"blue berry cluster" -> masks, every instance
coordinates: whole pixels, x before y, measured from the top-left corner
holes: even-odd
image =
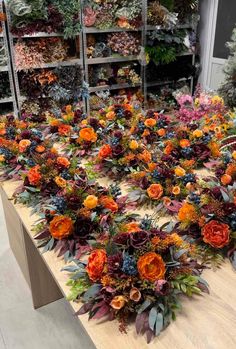
[[[167,140],[168,139],[171,139],[175,137],[175,133],[173,132],[168,132],[166,135]]]
[[[70,180],[73,178],[71,176],[67,170],[63,170],[61,173],[61,177],[66,180]]]
[[[234,212],[229,216],[230,222],[230,226],[233,231],[236,231],[236,212]]]
[[[119,186],[115,184],[112,184],[109,186],[109,190],[112,196],[115,197],[119,197],[117,196],[121,195],[121,190]]]
[[[122,270],[125,274],[130,275],[136,275],[137,273],[136,260],[135,262],[134,258],[127,254],[126,254],[123,261]]]
[[[111,140],[111,145],[115,146],[119,144],[120,141],[119,138],[115,137],[114,136]]]
[[[199,205],[201,200],[200,197],[200,196],[193,192],[191,192],[189,196],[189,200],[194,203],[198,205]]]
[[[6,160],[10,160],[13,156],[12,152],[7,149],[3,148],[0,148],[0,155],[3,155],[4,156]]]
[[[35,149],[38,145],[39,144],[35,141],[32,141],[29,148],[30,151],[34,151]]]
[[[6,128],[6,137],[7,139],[11,139],[11,140],[15,139],[16,132],[14,127],[10,126]]]
[[[191,158],[193,150],[191,149],[193,148],[187,147],[185,149],[184,147],[181,151],[181,155],[182,153],[183,157],[188,159]]]
[[[36,164],[33,159],[28,159],[27,161],[27,165],[30,167],[34,167]]]
[[[208,144],[211,140],[211,135],[209,134],[207,135],[205,135],[202,139],[202,140],[204,144]]]
[[[65,198],[57,196],[58,197],[53,197],[52,202],[52,204],[56,207],[59,212],[63,213],[65,211],[66,207],[66,202]]]
[[[41,139],[43,138],[43,135],[41,131],[36,129],[32,129],[31,131],[34,136],[36,136]]]
[[[138,124],[138,128],[140,132],[143,132],[145,129],[145,124],[143,122],[139,122]]]
[[[118,108],[115,110],[117,117],[118,118],[123,118],[124,116],[124,109],[120,108]]]
[[[181,178],[183,182],[185,185],[190,182],[190,183],[194,183],[196,182],[196,178],[195,175],[190,173],[191,174],[187,174]]]
[[[147,216],[143,218],[140,223],[140,228],[145,231],[149,230],[151,226],[152,220],[152,219]]]
[[[153,181],[154,180],[157,182],[161,180],[162,178],[163,180],[163,176],[158,170],[154,170],[152,174]]]
[[[158,128],[162,128],[166,125],[166,121],[164,120],[158,120],[157,125]]]

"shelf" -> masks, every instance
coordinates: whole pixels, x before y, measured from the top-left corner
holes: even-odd
[[[169,30],[164,27],[159,26],[147,25],[146,28],[147,31],[162,30]],[[190,24],[181,24],[174,26],[174,29],[192,29],[193,27],[193,25],[189,23]]]
[[[19,35],[12,35],[13,38],[19,38],[17,39],[26,38],[32,38],[49,37],[60,37],[64,35],[60,33],[51,32],[53,33],[39,32],[37,32],[37,33],[26,35],[21,36]]]
[[[5,66],[0,66],[0,72],[4,72],[8,71],[8,66],[7,65]]]
[[[41,66],[37,67],[28,68],[27,70],[39,69],[51,68],[63,66],[69,66],[79,64],[77,65],[82,65],[82,59],[70,59],[72,60],[65,61],[55,62],[43,64]],[[26,70],[27,69],[19,69],[18,71]]]
[[[87,27],[83,29],[84,33],[88,34],[91,33],[104,33],[121,32],[128,32],[133,31],[135,32],[143,30],[140,28],[135,29],[131,29],[116,27],[104,29],[98,29],[95,27]]]
[[[94,58],[87,58],[87,61],[88,65],[97,64],[109,63],[116,62],[122,62],[138,60],[138,57],[136,56],[125,56],[127,57],[121,56],[112,56],[112,57]]]
[[[12,97],[8,97],[6,98],[0,99],[0,104],[13,102],[13,98]]]
[[[190,78],[182,78],[177,80],[173,80],[159,81],[150,82],[145,85],[148,87],[160,86],[168,84],[175,82],[176,83],[184,81],[187,81],[192,79],[192,77],[188,77]]]
[[[120,84],[108,85],[104,85],[93,87],[89,87],[89,91],[90,93],[99,91],[108,90],[114,90],[118,89],[133,88],[140,87],[141,85],[141,83],[133,85],[126,83],[124,84]]]

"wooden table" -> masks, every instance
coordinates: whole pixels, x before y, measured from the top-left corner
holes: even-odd
[[[155,348],[164,349],[236,349],[236,282],[235,273],[227,261],[217,273],[210,270],[205,271],[203,277],[210,283],[210,295],[197,296],[192,299],[183,298],[183,308],[176,321],[171,324],[161,335],[148,345],[143,336],[137,336],[133,325],[129,326],[127,335],[120,333],[116,322],[88,321],[86,315],[78,318],[97,349],[108,349],[114,344],[115,349],[151,349]],[[28,208],[18,204],[14,205],[10,199],[19,182],[6,181],[1,188],[1,193],[9,237],[10,245],[31,290],[34,308],[40,307],[68,295],[70,289],[65,285],[69,275],[60,271],[64,264],[63,260],[57,257],[52,250],[42,255],[36,246],[31,229],[32,225],[37,219],[37,215],[31,216]],[[70,301],[72,313],[77,312],[81,305]]]

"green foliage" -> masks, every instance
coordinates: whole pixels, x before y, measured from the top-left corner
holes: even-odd
[[[145,47],[145,51],[149,56],[152,61],[156,64],[168,64],[176,60],[176,50],[175,48],[165,44],[160,44],[157,46],[147,46]]]
[[[88,289],[89,285],[87,281],[83,279],[79,279],[75,280],[70,279],[67,283],[67,286],[70,286],[70,292],[67,298],[70,301],[75,301],[79,297]]]
[[[161,0],[160,2],[162,6],[166,7],[168,10],[172,12],[174,8],[174,0]]]
[[[200,288],[197,286],[199,282],[199,278],[198,276],[188,275],[178,275],[171,283],[173,288],[174,288],[190,297],[194,294],[200,294],[201,292]]]
[[[211,267],[214,271],[215,270],[221,266],[224,260],[222,254],[215,252],[217,251],[209,246],[198,246],[196,249],[196,257],[201,261],[203,265],[207,265]]]

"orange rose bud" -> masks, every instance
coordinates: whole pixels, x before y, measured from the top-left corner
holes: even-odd
[[[124,307],[126,302],[127,302],[126,298],[124,296],[120,295],[121,296],[115,296],[110,303],[111,307],[116,310],[119,310]]]
[[[45,151],[45,147],[41,145],[39,145],[35,148],[36,152],[41,153],[43,153]]]
[[[59,216],[55,216],[51,222],[50,223],[49,230],[52,236],[56,239],[60,240],[64,238],[66,238],[72,233],[73,229],[73,222],[71,218],[66,216],[61,215]]]
[[[232,181],[232,177],[230,175],[226,174],[224,174],[221,178],[221,182],[223,185],[227,185],[231,183]]]
[[[182,139],[182,141],[181,139],[179,143],[181,148],[189,147],[190,145],[190,141],[186,139]]]
[[[79,133],[79,137],[84,141],[88,142],[92,142],[93,143],[97,141],[97,135],[94,130],[94,129],[90,127],[85,127],[87,128],[82,128]]]
[[[149,119],[146,119],[144,123],[146,127],[154,127],[156,125],[157,121],[156,120],[152,118],[147,118]]]
[[[69,125],[63,124],[61,124],[58,129],[58,133],[63,136],[65,136],[69,135],[72,129],[73,128]]]
[[[132,150],[136,150],[139,146],[138,142],[135,140],[131,140],[131,142],[129,144],[129,148]]]
[[[110,145],[108,144],[106,144],[102,146],[99,151],[98,155],[99,159],[103,159],[109,157],[112,153],[112,149]]]
[[[102,249],[97,249],[93,251],[92,251],[90,255],[89,254],[88,263],[86,269],[87,272],[90,279],[95,282],[99,280],[102,276],[107,259],[106,251]]]
[[[176,167],[174,171],[175,171],[175,175],[179,177],[181,177],[185,175],[186,173],[186,171],[182,168],[179,166],[177,167]]]
[[[175,195],[179,195],[180,193],[180,187],[178,186],[174,186],[172,189],[172,193]]]
[[[163,188],[161,184],[151,184],[149,188],[147,189],[147,193],[150,198],[154,200],[157,200],[161,198],[163,194]]]
[[[84,200],[83,204],[86,208],[91,209],[95,209],[93,208],[97,207],[98,203],[98,198],[96,196],[92,195],[88,195],[86,199]]]
[[[139,272],[141,279],[147,280],[151,282],[154,282],[158,280],[163,279],[166,271],[164,262],[161,256],[160,255],[153,252],[148,252],[139,258],[139,259],[137,263],[138,272]]]
[[[164,154],[166,155],[170,155],[174,148],[173,144],[172,143],[168,143],[164,149]]]
[[[163,197],[162,199],[163,203],[165,206],[169,206],[171,203],[171,199],[168,197]]]
[[[30,145],[31,143],[31,141],[27,139],[24,139],[20,141],[19,144],[19,150],[21,153],[25,152]]]
[[[42,177],[40,171],[40,167],[41,166],[37,165],[33,167],[28,171],[27,177],[28,175],[28,179],[31,185],[38,185]]]
[[[228,225],[215,220],[212,220],[206,224],[202,229],[203,241],[208,244],[215,248],[222,248],[227,245],[229,244],[230,234],[229,226]]]
[[[165,136],[166,132],[164,128],[160,129],[157,131],[157,133],[160,137]]]
[[[141,228],[140,228],[138,223],[136,222],[131,222],[126,224],[125,223],[124,230],[127,231],[129,233],[133,233],[141,231]]]
[[[202,130],[197,129],[193,131],[193,136],[197,138],[201,138],[203,135],[203,134]]]
[[[117,203],[113,200],[114,199],[108,196],[102,196],[99,201],[100,201],[101,205],[105,208],[111,210],[112,212],[116,212],[118,211],[118,207]]]
[[[66,182],[67,184],[66,180],[59,176],[56,176],[55,181],[55,183],[59,186],[57,187],[64,188],[66,187]]]
[[[114,111],[110,111],[106,114],[106,118],[109,120],[114,120],[116,116],[115,112]]]
[[[65,157],[58,157],[57,160],[57,164],[63,167],[68,168],[70,165],[70,161]]]
[[[149,163],[148,166],[148,168],[151,172],[155,170],[156,168],[156,163]]]
[[[130,299],[134,301],[135,302],[139,302],[139,301],[141,298],[141,293],[137,288],[133,287],[130,291]]]

